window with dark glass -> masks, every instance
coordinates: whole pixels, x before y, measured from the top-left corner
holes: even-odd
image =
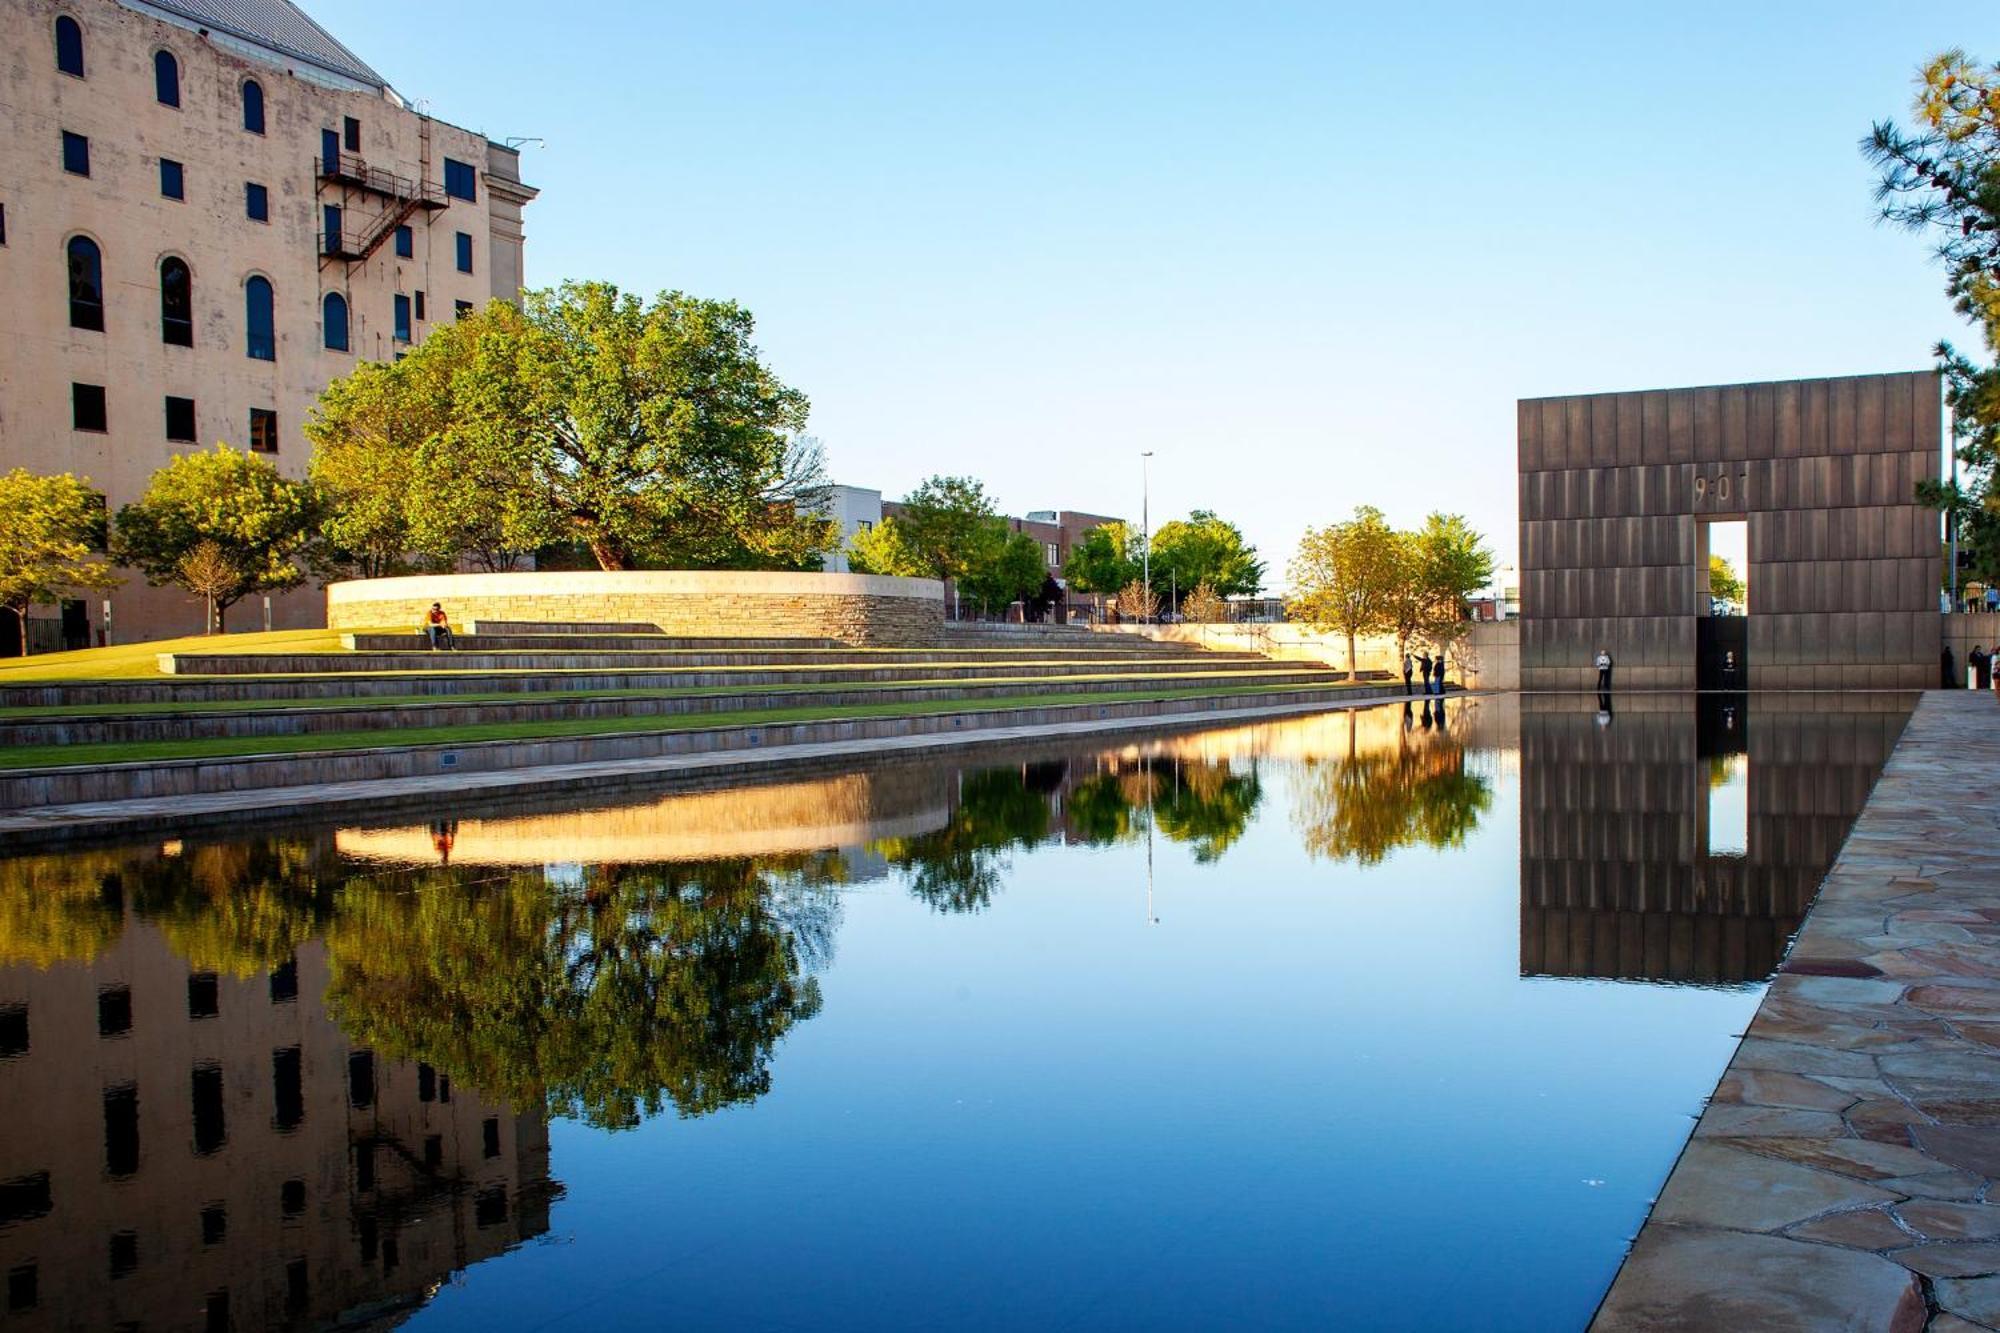
[[[231,1322],[229,1292],[225,1289],[206,1294],[204,1306],[204,1328],[207,1333],[229,1333]]]
[[[137,1269],[139,1260],[138,1237],[136,1231],[117,1231],[110,1236],[109,1253],[109,1275],[114,1281],[128,1276]]]
[[[78,383],[72,383],[73,409],[73,430],[90,432],[105,432],[108,428],[108,422],[105,390],[103,386]]]
[[[136,1085],[128,1084],[106,1089],[102,1095],[106,1170],[112,1176],[126,1176],[135,1173],[139,1164],[139,1140],[138,1095]]]
[[[165,399],[165,438],[171,442],[193,443],[197,441],[196,405],[193,399],[168,395]]]
[[[63,130],[62,135],[63,164],[65,172],[85,177],[90,176],[89,140],[86,136]]]
[[[203,1156],[211,1155],[225,1146],[227,1139],[222,1068],[218,1064],[204,1063],[194,1066],[191,1077],[191,1096],[194,1148],[195,1154]]]
[[[245,192],[246,215],[249,220],[268,222],[269,218],[268,195],[267,187],[262,184],[246,181]]]
[[[188,1015],[190,1019],[204,1019],[214,1017],[219,1013],[219,976],[212,972],[199,972],[190,975],[187,982]]]
[[[331,129],[323,129],[321,144],[322,172],[326,174],[333,174],[339,171],[340,141],[338,133]]]
[[[302,1080],[302,1059],[300,1047],[291,1047],[273,1051],[272,1059],[273,1109],[273,1126],[281,1132],[289,1132],[301,1124],[305,1116]]]
[[[463,300],[454,301],[455,318],[461,319],[472,312],[474,307],[472,302]]]
[[[66,247],[69,291],[69,321],[71,327],[100,332],[104,330],[104,309],[101,253],[96,243],[85,236],[71,238]]]
[[[475,1225],[480,1228],[501,1224],[507,1220],[508,1210],[505,1185],[493,1185],[475,1194]]]
[[[456,255],[458,271],[469,274],[473,272],[473,244],[471,234],[459,232],[456,235]]]
[[[290,1217],[301,1215],[305,1211],[307,1197],[306,1184],[303,1179],[296,1178],[283,1181],[280,1191],[280,1206],[282,1215]]]
[[[476,174],[474,168],[469,164],[446,157],[444,161],[444,184],[446,195],[468,201],[476,201]]]
[[[322,208],[323,220],[323,253],[327,255],[339,255],[344,253],[343,240],[343,210],[340,205],[324,204]]]
[[[437,1094],[439,1103],[448,1104],[452,1101],[450,1075],[441,1073],[438,1078]]]
[[[408,295],[397,294],[393,296],[394,319],[394,336],[397,341],[406,343],[411,341],[411,303]]]
[[[430,1172],[436,1172],[442,1167],[443,1150],[442,1135],[426,1135],[423,1148],[423,1161],[425,1169]]]
[[[128,1033],[132,1026],[132,1012],[131,993],[129,987],[108,987],[98,991],[98,1029],[100,1037],[112,1037]]]
[[[180,88],[178,60],[169,52],[161,51],[155,54],[154,60],[156,83],[156,98],[160,104],[176,108],[180,106]]]
[[[274,293],[270,280],[260,276],[253,276],[245,284],[246,352],[248,358],[275,361]]]
[[[160,161],[160,188],[162,197],[178,200],[184,200],[184,167],[180,162],[163,158]]]
[[[323,345],[327,350],[350,351],[348,302],[340,293],[327,293],[323,299]]]
[[[0,202],[0,246],[6,245],[6,223],[5,206],[4,202]]]
[[[269,1001],[274,1004],[288,1003],[296,1000],[298,995],[298,980],[296,959],[289,959],[269,972]]]
[[[430,1102],[435,1100],[436,1092],[436,1072],[433,1066],[420,1061],[417,1067],[418,1098],[420,1102]]]
[[[58,68],[60,72],[81,78],[85,76],[83,37],[80,26],[75,19],[68,16],[59,16],[55,22],[55,36]]]
[[[38,1304],[38,1266],[31,1263],[10,1268],[7,1275],[7,1307],[10,1312],[23,1312],[35,1309]]]
[[[50,1175],[46,1170],[27,1175],[0,1181],[0,1227],[10,1227],[14,1224],[47,1216],[54,1209]]]
[[[361,150],[361,123],[356,117],[344,117],[343,124],[343,138],[345,147],[348,152],[358,154]]]
[[[305,1312],[310,1302],[307,1261],[302,1258],[290,1261],[286,1268],[286,1310],[289,1315],[298,1316]]]
[[[427,320],[425,292],[419,290],[414,293],[415,311],[415,317],[418,322]]]
[[[276,410],[251,408],[250,415],[249,447],[252,452],[265,453],[277,453],[279,448]]]
[[[501,1144],[498,1117],[489,1117],[482,1121],[482,1145],[484,1157],[490,1159],[499,1157],[501,1153]]]
[[[29,1010],[27,1004],[0,1004],[0,1059],[14,1058],[27,1053],[29,1046]]]
[[[160,277],[163,343],[190,348],[194,344],[190,268],[183,259],[171,256],[161,262]]]
[[[201,1210],[199,1216],[201,1239],[203,1245],[210,1246],[221,1244],[227,1237],[227,1218],[226,1207],[222,1204],[216,1203],[204,1206]]]
[[[241,88],[242,110],[242,124],[245,131],[261,135],[265,133],[264,95],[260,84],[254,79],[244,80]]]
[[[379,1226],[374,1217],[362,1217],[357,1226],[360,1256],[364,1263],[373,1263],[377,1257],[379,1242]]]
[[[349,1055],[349,1104],[355,1109],[365,1109],[373,1105],[376,1091],[374,1057],[371,1051],[356,1051]]]
[[[412,258],[414,251],[412,227],[405,225],[400,225],[396,228],[395,237],[395,252],[398,257],[405,258]]]

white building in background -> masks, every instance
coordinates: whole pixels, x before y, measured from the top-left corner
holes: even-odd
[[[820,512],[839,523],[838,543],[825,555],[824,570],[831,573],[849,573],[848,544],[857,532],[874,528],[882,519],[882,494],[879,490],[843,485],[836,485],[826,488],[826,498]]]

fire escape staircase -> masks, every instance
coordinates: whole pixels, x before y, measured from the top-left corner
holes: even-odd
[[[356,193],[383,201],[382,211],[362,230],[323,233],[320,261],[342,260],[351,265],[366,261],[405,223],[419,212],[443,211],[450,203],[441,187],[422,180],[405,177],[371,165],[358,156],[345,153],[318,159],[317,179],[322,192],[329,187],[341,188],[344,200]],[[349,211],[343,202],[342,216]]]

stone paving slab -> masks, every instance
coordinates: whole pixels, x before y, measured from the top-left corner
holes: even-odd
[[[1381,705],[1391,701],[1373,694],[1366,699],[1263,704],[1160,715],[1150,714],[984,728],[974,733],[946,731],[611,760],[358,781],[318,783],[110,801],[46,805],[0,812],[0,849],[126,834],[157,834],[161,830],[289,818],[303,811],[426,806],[489,795],[621,788],[686,780],[753,779],[777,771],[905,755],[913,759],[987,745],[1055,742],[1134,730],[1171,731]]]
[[[1823,886],[1815,904],[1591,1326],[1595,1330],[1889,1330],[1897,1333],[2000,1328],[2000,1020],[2000,707],[1988,693],[1935,691],[1924,695]]]

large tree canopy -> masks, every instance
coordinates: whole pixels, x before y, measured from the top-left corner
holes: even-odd
[[[17,613],[21,654],[28,653],[27,612],[33,604],[52,602],[69,593],[114,586],[118,581],[108,565],[94,554],[103,544],[105,524],[103,497],[85,480],[66,474],[43,476],[16,469],[0,475],[0,605]]]
[[[1286,603],[1291,616],[1322,630],[1344,634],[1348,642],[1349,678],[1356,678],[1356,638],[1361,634],[1393,628],[1392,609],[1397,589],[1406,582],[1405,544],[1376,508],[1361,505],[1347,522],[1307,529],[1288,571],[1293,593]]]
[[[1220,597],[1249,596],[1261,589],[1265,567],[1238,527],[1208,510],[1194,510],[1187,519],[1166,522],[1152,535],[1151,580],[1155,586],[1166,585],[1185,595],[1204,584]]]
[[[1140,535],[1123,522],[1113,521],[1089,529],[1073,544],[1064,568],[1064,575],[1070,588],[1080,592],[1112,596],[1140,577],[1140,556],[1142,545]]]
[[[1933,237],[1955,309],[1977,326],[1990,354],[2000,354],[2000,64],[1983,66],[1956,48],[1937,55],[1920,70],[1911,129],[1886,121],[1876,124],[1862,149],[1880,171],[1877,194],[1885,220]],[[1956,448],[1966,470],[1959,483],[1919,482],[1918,497],[1952,515],[1975,577],[2000,581],[2000,498],[1991,485],[1995,464],[2000,461],[2000,365],[1981,365],[1944,342],[1936,350],[1953,416]]]
[[[182,454],[154,473],[141,500],[118,511],[112,550],[118,561],[140,568],[152,585],[190,587],[189,558],[207,542],[235,574],[234,580],[200,589],[214,604],[217,629],[229,606],[248,595],[297,587],[306,577],[299,561],[314,519],[307,486],[283,477],[268,460],[219,444],[213,451]]]

